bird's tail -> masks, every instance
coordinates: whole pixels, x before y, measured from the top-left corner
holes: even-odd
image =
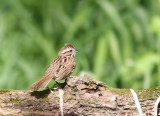
[[[46,87],[53,77],[49,77],[45,78],[42,77],[42,78],[34,83],[30,86],[30,89],[39,90],[37,89],[42,89]]]

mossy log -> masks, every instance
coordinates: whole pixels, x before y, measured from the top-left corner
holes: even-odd
[[[86,75],[85,76],[81,76],[73,77],[68,78],[63,88],[64,94],[64,116],[93,116],[97,115],[100,116],[116,116],[114,115],[123,116],[137,116],[139,115],[132,95],[129,89],[117,89],[109,87],[105,85],[101,82],[96,81],[92,78]],[[43,91],[20,90],[0,90],[0,115],[29,115],[58,116],[60,115],[58,91],[56,90],[55,90],[53,95],[48,89]],[[145,90],[140,90],[135,92],[137,93],[143,112],[144,116],[149,115],[149,116],[154,114],[154,107],[156,99],[159,97],[160,93],[160,87],[156,87],[151,89]]]

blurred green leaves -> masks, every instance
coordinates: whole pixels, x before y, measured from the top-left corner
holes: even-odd
[[[94,63],[95,63],[94,66],[94,73],[96,78],[99,79],[101,77],[103,77],[103,72],[105,71],[104,67],[105,63],[107,60],[107,54],[108,50],[107,45],[107,35],[106,37],[107,34],[106,32],[106,35],[103,36],[99,38],[98,43],[97,41],[97,45],[96,49],[97,47],[96,52],[94,58],[95,58]]]
[[[9,0],[5,1],[0,1],[0,89],[27,89],[31,84],[42,76],[52,60],[56,57],[60,48],[66,43],[72,43],[79,51],[76,57],[77,67],[73,74],[74,75],[78,75],[82,72],[92,72],[94,78],[100,80],[113,87],[121,87],[137,89],[153,87],[154,86],[160,85],[160,22],[160,4],[157,0],[144,2],[143,0],[130,0],[132,1],[122,0],[118,1],[112,0],[85,0],[78,1],[70,0],[70,2],[63,0],[58,1],[48,0],[40,0],[42,1],[34,0]]]

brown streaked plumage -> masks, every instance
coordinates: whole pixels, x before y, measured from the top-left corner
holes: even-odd
[[[51,63],[49,67],[42,78],[34,83],[30,86],[30,89],[38,90],[39,89],[45,88],[52,78],[53,79],[56,81],[61,80],[67,77],[72,73],[75,68],[76,64],[75,62],[75,58],[76,52],[79,50],[77,50],[70,44],[64,44],[66,45],[62,48],[61,49],[58,54],[57,58],[54,59]]]

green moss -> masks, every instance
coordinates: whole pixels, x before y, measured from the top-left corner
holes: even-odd
[[[115,88],[107,87],[110,91],[117,94],[123,96],[132,94],[131,93],[129,89],[121,89]]]
[[[49,98],[45,97],[46,98],[42,98],[42,100],[48,103],[49,102]]]
[[[74,97],[73,96],[71,93],[65,93],[65,95],[63,97],[64,102],[66,102]]]
[[[10,90],[0,90],[0,94],[4,94],[5,93],[10,92]]]
[[[138,96],[138,98],[154,98],[152,99],[159,97],[160,95],[160,87],[156,87],[152,88],[143,90],[139,90],[136,92]]]
[[[145,99],[152,98],[153,99],[159,97],[160,95],[160,87],[156,87],[148,89],[147,89],[135,91],[136,92],[139,99],[144,98],[142,99],[147,98]],[[122,89],[114,88],[107,86],[105,86],[106,90],[109,90],[114,93],[122,96],[127,95],[131,95],[131,93],[129,89]]]
[[[110,89],[113,88],[107,85],[103,86],[107,89]]]
[[[12,97],[8,103],[14,103],[19,104],[20,102],[18,98],[14,99]]]
[[[7,103],[4,99],[0,98],[1,101],[3,101],[3,103]]]

